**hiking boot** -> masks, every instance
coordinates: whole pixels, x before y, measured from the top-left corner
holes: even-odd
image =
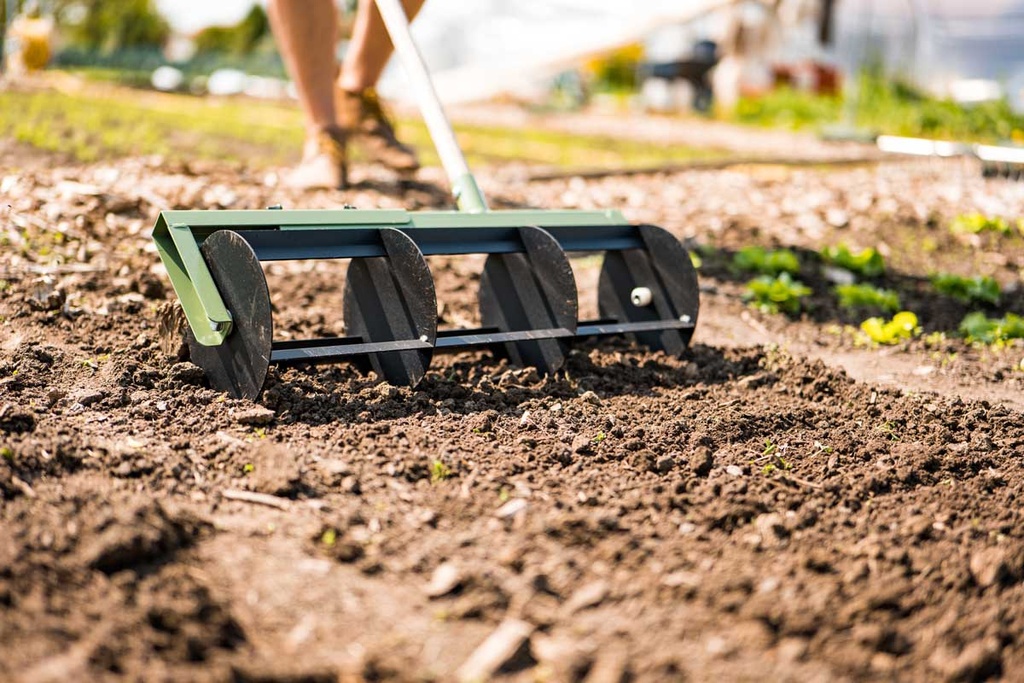
[[[334,126],[321,129],[315,136],[307,138],[301,162],[283,178],[283,185],[295,189],[344,189],[347,184],[346,132],[339,127]]]
[[[376,92],[372,87],[358,92],[347,91],[338,87],[336,91],[336,107],[339,125],[349,132],[353,142],[371,159],[399,173],[407,174],[416,171],[420,166],[415,150],[397,140],[393,126],[388,116],[384,111]]]

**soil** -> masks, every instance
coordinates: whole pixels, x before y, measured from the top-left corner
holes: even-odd
[[[990,179],[957,162],[806,168],[771,166],[527,183],[509,169],[483,169],[480,181],[496,206],[622,208],[630,219],[665,226],[703,255],[701,320],[692,348],[678,360],[612,340],[576,347],[563,374],[546,378],[479,353],[439,357],[417,389],[391,387],[346,365],[274,370],[259,401],[232,400],[206,387],[203,372],[161,333],[162,314],[175,301],[148,234],[163,208],[362,207],[437,207],[447,203],[441,172],[427,168],[412,187],[367,168],[346,193],[288,194],[266,170],[209,165],[169,167],[159,159],[132,159],[83,168],[7,146],[0,178],[0,279],[0,605],[0,680],[414,681],[419,680],[615,681],[900,679],[966,681],[1024,679],[1024,422],[1021,418],[1021,347],[974,348],[952,334],[967,306],[932,296],[923,284],[932,270],[996,276],[1007,293],[991,315],[1024,310],[1017,282],[1024,255],[1021,238],[954,238],[945,227],[960,212],[1021,216],[1024,184]],[[801,254],[801,277],[821,290],[815,250],[838,241],[882,250],[890,267],[880,283],[898,290],[932,336],[881,349],[864,347],[844,325],[858,322],[819,292],[801,317],[766,315],[747,307],[729,255],[744,245],[789,246]],[[267,270],[280,337],[341,333],[342,265],[280,264]],[[444,324],[472,324],[479,258],[433,261]],[[575,262],[585,311],[594,307],[595,258]]]

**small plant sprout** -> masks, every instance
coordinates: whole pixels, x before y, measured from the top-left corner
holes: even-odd
[[[954,298],[964,303],[984,303],[994,305],[998,305],[1001,295],[1000,287],[993,277],[985,276],[977,276],[968,278],[950,274],[936,274],[931,277],[931,284],[937,292]]]
[[[913,313],[908,311],[901,311],[893,316],[891,320],[887,321],[881,318],[871,318],[861,323],[860,329],[867,336],[869,340],[877,344],[892,345],[904,340],[912,338],[920,334],[920,329],[917,316]]]
[[[791,466],[782,456],[787,449],[787,445],[778,445],[770,438],[766,438],[764,442],[764,447],[760,456],[750,463],[752,466],[756,463],[765,462],[761,469],[763,475],[768,476],[778,470],[785,471],[789,470]]]
[[[955,234],[967,234],[976,235],[986,233],[994,233],[1007,236],[1011,234],[1011,226],[1003,217],[989,216],[979,213],[957,215],[950,227],[950,231]]]
[[[891,421],[886,421],[880,425],[879,424],[878,430],[887,436],[892,441],[900,441],[900,435],[897,429],[897,425]]]
[[[1008,313],[1002,318],[990,318],[979,312],[973,312],[964,317],[959,326],[959,331],[969,343],[978,343],[1002,346],[1012,340],[1024,338],[1024,318],[1012,313]]]
[[[764,275],[748,282],[744,298],[761,311],[767,313],[773,313],[783,312],[794,315],[801,311],[801,299],[811,294],[812,290],[799,281],[793,280],[789,273],[784,272],[775,277]]]
[[[867,278],[876,278],[882,275],[885,269],[883,257],[875,248],[869,248],[856,252],[851,251],[846,245],[840,245],[826,247],[820,252],[822,257],[827,263]]]
[[[430,469],[431,479],[431,483],[438,483],[447,479],[451,476],[452,473],[449,467],[441,460],[434,460],[431,465]]]
[[[882,289],[869,284],[848,284],[836,286],[835,290],[840,308],[850,310],[875,309],[890,313],[894,313],[900,310],[900,299],[898,293],[892,290]]]
[[[334,528],[329,528],[324,530],[320,539],[321,544],[327,547],[333,547],[337,540],[337,532]]]
[[[0,458],[8,462],[14,462],[14,451],[9,447],[5,446],[0,448]]]
[[[742,249],[735,254],[733,260],[733,266],[739,271],[758,273],[762,275],[775,276],[785,272],[794,275],[799,273],[799,261],[795,253],[788,249],[768,250],[758,246],[750,246]]]
[[[254,463],[245,463],[243,467],[243,474],[249,474],[254,472],[255,468]]]
[[[603,432],[598,432],[598,433],[592,440],[593,443],[600,443],[604,441],[607,435]]]

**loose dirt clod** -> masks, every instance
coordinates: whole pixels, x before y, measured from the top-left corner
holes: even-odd
[[[108,573],[112,573],[160,559],[194,543],[201,531],[208,526],[206,522],[186,513],[178,512],[168,512],[159,502],[151,502],[131,509],[115,511],[99,522],[99,533],[86,541],[79,552],[83,565]]]
[[[978,585],[984,588],[995,585],[1008,577],[1009,573],[1006,561],[1006,553],[1004,549],[996,547],[975,552],[971,557],[969,565],[971,573]]]
[[[250,454],[251,471],[248,478],[254,491],[277,496],[291,497],[297,493],[302,483],[302,473],[296,454],[288,449],[282,444],[265,440],[258,443]]]

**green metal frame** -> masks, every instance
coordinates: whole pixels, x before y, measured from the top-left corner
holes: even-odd
[[[470,175],[471,184],[463,196],[468,201],[460,202],[461,211],[408,212],[403,210],[288,210],[162,211],[154,227],[153,239],[196,340],[204,346],[216,346],[223,343],[231,331],[231,317],[200,252],[201,243],[213,232],[223,229],[252,230],[304,230],[313,229],[336,230],[378,228],[465,228],[538,226],[543,227],[624,225],[628,222],[619,211],[523,210],[487,211],[483,205],[477,208],[474,198],[483,198]]]

